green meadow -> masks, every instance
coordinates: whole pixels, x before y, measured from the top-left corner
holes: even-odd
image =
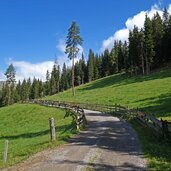
[[[138,108],[157,117],[166,119],[171,120],[171,110],[170,106],[171,102],[171,69],[165,69],[147,76],[141,77],[143,76],[131,77],[124,74],[118,74],[103,78],[84,85],[82,85],[76,88],[76,94],[73,98],[71,90],[68,90],[62,93],[44,98],[50,100],[55,100],[73,102],[83,102],[87,103],[106,104],[116,104],[114,103],[120,104],[124,106],[128,106],[132,108]]]
[[[77,96],[73,97],[70,90],[51,96],[44,98],[50,100],[55,100],[73,102],[80,102],[100,104],[120,104],[124,106],[128,106],[132,108],[138,108],[143,111],[147,113],[151,114],[160,119],[162,118],[171,121],[171,69],[167,68],[153,73],[148,76],[143,76],[131,77],[124,74],[118,74],[103,78],[87,84],[80,86],[76,88],[76,95]],[[145,156],[148,161],[148,166],[149,170],[160,171],[162,170],[169,171],[171,170],[171,151],[170,144],[163,140],[155,136],[155,135],[150,129],[142,127],[133,120],[132,119],[131,123],[138,134],[140,139]]]
[[[64,119],[65,111],[60,109],[45,107],[37,105],[27,104],[16,104],[6,107],[0,108],[0,168],[6,167],[3,163],[3,159],[4,145],[5,140],[9,140],[9,144],[8,157],[7,166],[13,165],[22,161],[26,159],[30,156],[37,152],[47,148],[52,148],[59,145],[64,143],[66,139],[73,135],[76,131],[72,124],[72,118],[68,117]],[[55,123],[57,140],[54,144],[50,142],[49,126],[49,118],[52,117],[55,119]]]

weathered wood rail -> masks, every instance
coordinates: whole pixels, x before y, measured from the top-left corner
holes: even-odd
[[[158,135],[164,138],[171,140],[171,122],[169,122],[165,120],[159,120],[153,116],[149,114],[144,114],[146,113],[141,112],[137,109],[138,110],[127,108],[129,107],[122,106],[118,104],[112,105],[95,104],[91,103],[86,103],[66,102],[61,101],[41,100],[30,100],[25,103],[30,103],[39,104],[45,106],[55,107],[68,109],[72,111],[74,111],[78,113],[77,122],[76,120],[78,127],[83,122],[85,118],[85,113],[84,115],[83,109],[86,109],[99,111],[112,114],[121,118],[136,118],[136,119],[141,125],[146,126],[150,128]]]
[[[60,108],[68,110],[70,112],[75,113],[76,117],[76,123],[77,129],[80,129],[82,124],[85,123],[86,123],[86,119],[85,114],[83,108],[82,108],[79,106],[75,104],[73,104],[62,102],[57,101],[43,100],[27,100],[29,101],[24,101],[21,103],[37,104],[42,105],[40,106],[45,106],[57,108]]]

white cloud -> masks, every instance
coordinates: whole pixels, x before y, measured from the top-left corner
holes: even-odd
[[[5,76],[3,71],[0,71],[0,81],[4,81],[5,80]]]
[[[171,13],[171,3],[168,8],[168,11],[170,15]]]
[[[19,80],[23,80],[25,78],[29,78],[29,77],[33,79],[35,77],[40,79],[44,81],[45,81],[46,77],[46,71],[49,70],[50,72],[54,64],[54,61],[47,61],[39,63],[37,63],[35,64],[24,61],[12,61],[12,63],[14,66],[16,70],[16,79]]]
[[[61,56],[60,54],[57,58],[58,63],[62,68],[64,61],[66,64],[66,65],[70,67],[72,65],[72,61],[68,58],[67,54],[65,54],[65,49],[66,45],[65,44],[65,40],[63,39],[59,39],[58,43],[56,47],[61,54]],[[84,50],[82,46],[78,46],[79,50],[80,49],[78,53],[77,58],[75,59],[75,63],[76,62],[81,58],[82,54],[84,51]]]
[[[103,40],[101,50],[100,48],[100,52],[102,52],[106,49],[112,50],[111,49],[113,46],[115,40],[120,40],[124,41],[128,39],[129,34],[129,30],[132,30],[134,27],[134,25],[138,27],[138,28],[142,28],[144,24],[145,18],[146,13],[151,19],[157,11],[161,17],[162,15],[163,11],[159,8],[160,4],[159,2],[159,6],[156,4],[152,6],[151,10],[147,11],[142,11],[135,15],[135,16],[128,18],[126,22],[125,23],[125,28],[122,29],[117,31],[111,36],[105,40]],[[168,8],[168,11],[171,15],[171,3]]]
[[[25,61],[17,61],[13,58],[9,58],[7,62],[6,62],[8,65],[12,63],[15,68],[16,72],[16,80],[23,80],[25,77],[26,79],[30,77],[32,80],[35,76],[35,78],[38,78],[44,81],[46,80],[46,73],[48,69],[50,73],[52,69],[54,64],[54,61],[46,61],[38,63],[32,63]],[[56,47],[61,54],[62,55],[57,56],[57,61],[61,68],[62,68],[64,61],[68,67],[72,65],[72,61],[70,60],[69,59],[65,53],[65,43],[64,39],[60,39]],[[79,60],[80,59],[83,52],[83,47],[81,46],[79,46],[80,51],[79,52],[76,59],[75,58],[75,62]],[[5,77],[2,71],[0,71],[0,80],[5,80]]]

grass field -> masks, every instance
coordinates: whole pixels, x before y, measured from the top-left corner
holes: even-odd
[[[4,141],[9,139],[8,166],[18,163],[27,158],[31,155],[46,148],[50,148],[62,144],[66,138],[77,132],[76,131],[71,123],[72,119],[69,117],[64,119],[65,111],[59,109],[44,107],[38,105],[24,104],[16,104],[11,106],[7,107],[0,108],[0,168],[5,167],[3,163],[3,157]],[[54,144],[50,142],[49,129],[49,118],[54,116],[55,121],[57,140]]]
[[[166,69],[159,72],[151,74],[150,76],[144,76],[130,77],[124,74],[118,74],[97,80],[93,82],[80,86],[76,88],[76,96],[73,98],[71,90],[69,90],[59,94],[47,97],[44,99],[65,101],[74,102],[98,103],[101,104],[115,104],[115,103],[135,108],[137,107],[158,117],[162,117],[166,119],[171,120],[171,110],[170,106],[171,102],[171,69]]]
[[[80,86],[76,88],[76,97],[72,97],[71,90],[51,96],[47,97],[45,99],[73,102],[100,103],[98,104],[115,104],[115,103],[127,106],[134,108],[138,108],[146,112],[154,115],[159,118],[163,118],[171,121],[171,69],[169,68],[152,74],[148,76],[144,76],[130,77],[124,74],[118,74],[97,80],[93,82]],[[169,144],[162,140],[157,138],[150,130],[139,125],[132,121],[132,124],[139,135],[142,145],[143,150],[148,160],[148,166],[150,170],[161,171],[161,170],[170,171],[171,169],[171,149]]]

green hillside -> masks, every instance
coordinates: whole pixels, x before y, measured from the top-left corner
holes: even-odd
[[[158,117],[162,117],[166,119],[171,120],[171,110],[170,106],[171,102],[171,69],[170,68],[163,70],[159,71],[148,76],[144,76],[130,77],[124,74],[118,74],[97,80],[93,82],[80,86],[76,88],[76,95],[74,98],[72,95],[71,90],[51,96],[45,98],[51,100],[56,100],[74,102],[99,103],[100,104],[115,104],[115,103],[127,106],[134,108],[139,108],[154,115]]]
[[[127,106],[134,108],[138,108],[144,111],[154,115],[159,118],[163,118],[171,121],[171,67],[163,70],[150,74],[152,75],[141,77],[143,76],[131,77],[124,74],[118,74],[97,80],[93,82],[80,86],[76,88],[76,96],[73,98],[71,90],[51,96],[45,98],[45,99],[54,100],[73,102],[99,103],[100,104],[115,104],[115,103]],[[169,144],[160,138],[157,138],[149,128],[143,127],[133,120],[132,119],[131,123],[138,134],[141,142],[143,151],[145,156],[148,160],[148,166],[149,170],[161,171],[162,170],[171,171],[171,149]]]
[[[3,155],[4,143],[6,139],[9,140],[8,164],[8,165],[12,165],[17,163],[27,158],[31,155],[43,149],[50,147],[56,146],[64,142],[65,139],[75,132],[75,130],[71,124],[72,119],[70,117],[64,119],[65,111],[58,109],[40,106],[39,105],[23,104],[17,104],[7,107],[0,108],[0,168],[4,167],[3,162]],[[50,141],[49,128],[49,118],[53,116],[55,120],[57,139],[58,139],[53,145]]]

